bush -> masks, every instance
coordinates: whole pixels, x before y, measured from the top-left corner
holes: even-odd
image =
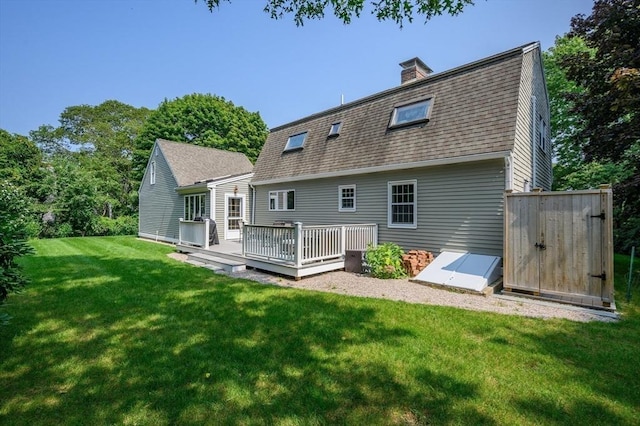
[[[5,182],[0,185],[0,305],[7,298],[8,294],[18,292],[26,285],[27,281],[21,274],[21,269],[16,261],[19,257],[34,253],[33,249],[27,242],[26,225],[28,221],[29,209],[29,204],[25,195],[12,184]],[[1,321],[5,324],[7,317],[3,314]]]
[[[376,247],[368,246],[365,257],[370,270],[370,274],[376,278],[388,279],[403,278],[406,274],[402,260],[402,256],[404,252],[401,247],[394,243],[387,242]]]
[[[138,219],[134,216],[121,216],[115,219],[111,219],[106,217],[100,217],[98,220],[94,231],[95,235],[105,236],[128,235],[136,235],[138,230]]]

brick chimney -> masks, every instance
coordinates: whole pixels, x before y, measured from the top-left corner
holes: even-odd
[[[417,80],[422,79],[426,77],[433,72],[424,62],[417,57],[398,64],[403,68],[401,72],[401,84],[408,83]]]

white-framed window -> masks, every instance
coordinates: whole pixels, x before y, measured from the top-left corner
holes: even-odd
[[[538,119],[537,133],[536,136],[538,143],[538,147],[545,152],[547,151],[547,125],[542,116],[539,114]]]
[[[356,185],[342,185],[338,187],[339,202],[338,209],[341,212],[356,212]]]
[[[335,137],[339,135],[341,128],[342,122],[336,122],[331,125],[330,131],[328,136],[331,137]]]
[[[154,185],[156,182],[156,165],[155,161],[152,161],[150,165],[150,185]]]
[[[417,180],[405,180],[403,181],[392,181],[388,182],[388,227],[393,228],[417,228]]]
[[[269,211],[284,211],[295,210],[295,190],[283,190],[279,191],[269,191]]]
[[[184,220],[195,220],[195,218],[204,218],[206,214],[206,194],[198,194],[194,195],[184,195]]]
[[[303,132],[289,137],[286,145],[284,149],[284,151],[288,151],[298,149],[302,149],[306,140],[308,132]]]
[[[413,124],[420,122],[425,122],[429,120],[432,98],[406,105],[395,107],[389,124],[389,128]]]

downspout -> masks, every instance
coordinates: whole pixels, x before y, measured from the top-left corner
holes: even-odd
[[[216,211],[217,205],[216,194],[216,190],[215,186],[213,186],[209,188],[210,194],[210,205],[209,218],[213,220],[215,223],[216,217]]]
[[[252,191],[251,206],[250,220],[252,225],[255,224],[255,216],[256,192],[255,187],[251,184],[249,184],[249,188],[250,187]]]
[[[532,156],[532,179],[531,188],[537,188],[537,157],[536,134],[536,129],[537,111],[536,109],[537,99],[535,95],[532,95],[531,99],[532,105],[532,136],[531,140]]]

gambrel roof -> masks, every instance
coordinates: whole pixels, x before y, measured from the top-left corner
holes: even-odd
[[[197,182],[244,174],[252,172],[253,166],[250,161],[243,153],[233,152],[213,148],[197,146],[192,144],[175,142],[161,139],[157,139],[156,144],[161,151],[177,182],[179,187],[191,185]]]
[[[272,129],[255,165],[253,182],[257,184],[344,174],[363,173],[391,167],[400,168],[405,164],[421,164],[448,159],[478,157],[508,152],[513,149],[521,87],[523,55],[534,49],[539,49],[539,43],[531,43],[484,59],[408,83]],[[389,128],[394,108],[421,101],[431,99],[429,120],[409,126]],[[307,131],[307,136],[302,148],[283,151],[290,137]],[[330,127],[337,122],[342,122],[338,136],[329,137]]]

